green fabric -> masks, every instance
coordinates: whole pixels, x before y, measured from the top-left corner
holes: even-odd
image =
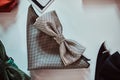
[[[30,80],[31,78],[21,70],[20,70],[16,64],[15,64],[13,59],[12,58],[7,56],[6,53],[5,49],[1,41],[0,42],[0,80]]]
[[[11,58],[10,57],[8,61],[6,61],[6,64],[10,65],[16,68],[18,68],[16,64],[15,64],[13,59]]]

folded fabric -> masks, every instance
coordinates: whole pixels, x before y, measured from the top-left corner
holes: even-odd
[[[27,31],[27,38],[28,56],[28,67],[30,70],[33,69],[41,68],[42,69],[55,69],[72,68],[88,68],[89,66],[88,59],[82,55],[85,50],[85,48],[81,45],[75,41],[66,39],[63,35],[62,32],[62,26],[55,11],[53,11],[46,13],[43,15],[39,17],[35,12],[32,7],[31,5],[29,8],[28,14]]]
[[[105,44],[104,42],[101,46],[100,50],[99,51],[97,60],[96,69],[95,80],[120,80],[120,56],[119,52],[115,52],[114,54],[110,55],[109,51],[106,49]]]
[[[12,58],[7,56],[5,50],[5,49],[1,41],[0,42],[0,80],[30,80],[30,77],[18,68],[16,64],[15,64],[13,59]]]
[[[88,67],[89,67],[88,59],[82,55],[85,49],[84,47],[74,41],[70,41],[63,36],[62,31],[62,26],[55,11],[53,11],[46,13],[39,17],[35,12],[31,5],[28,11],[27,30],[27,38],[28,56],[28,69],[30,70],[31,78],[33,80],[89,80],[90,71]]]
[[[15,8],[18,3],[18,0],[0,0],[0,12],[9,12],[14,8]]]
[[[82,69],[40,69],[32,70],[30,71],[31,75],[31,79],[34,80],[90,80],[90,69],[89,68],[86,68]]]

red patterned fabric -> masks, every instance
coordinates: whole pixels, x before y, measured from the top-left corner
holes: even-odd
[[[0,12],[9,12],[18,4],[18,0],[0,0]]]

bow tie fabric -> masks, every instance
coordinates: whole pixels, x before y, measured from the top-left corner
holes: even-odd
[[[28,68],[29,70],[36,69],[62,69],[82,68],[88,68],[89,66],[88,59],[82,55],[85,50],[85,48],[77,42],[73,40],[66,39],[64,35],[62,33],[62,26],[55,11],[51,11],[47,13],[46,13],[39,17],[35,12],[32,6],[30,6],[28,11],[27,28],[27,39],[28,57]]]
[[[60,56],[65,66],[69,65],[75,62],[80,59],[82,55],[85,50],[85,48],[81,45],[75,41],[67,39],[63,36],[62,31],[62,29],[63,31],[62,26],[57,16],[55,11],[50,11],[52,12],[46,13],[46,14],[42,16],[37,18],[35,23],[34,24],[35,27],[46,34],[52,37],[53,37],[54,40],[59,44],[59,48]]]
[[[15,64],[13,59],[12,58],[7,56],[5,50],[5,49],[1,41],[0,42],[0,80],[30,80],[30,77],[21,70],[20,70],[16,64]]]

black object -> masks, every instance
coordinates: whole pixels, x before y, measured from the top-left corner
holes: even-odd
[[[1,41],[0,42],[0,80],[30,80],[30,77],[18,68],[16,64],[15,64],[13,59],[12,58],[7,56],[5,50],[5,49]]]
[[[52,0],[48,0],[50,1],[44,6],[41,4],[36,0],[32,0],[42,11],[51,1]]]
[[[33,3],[32,4],[36,9],[42,13],[48,8],[48,5],[49,7],[51,3],[52,4],[54,0],[28,0],[31,2],[29,3]]]
[[[101,47],[99,51],[97,60],[96,69],[95,80],[120,80],[120,56],[119,52],[116,52],[112,55],[110,55],[109,51],[106,49],[105,44],[104,42],[101,46]]]

